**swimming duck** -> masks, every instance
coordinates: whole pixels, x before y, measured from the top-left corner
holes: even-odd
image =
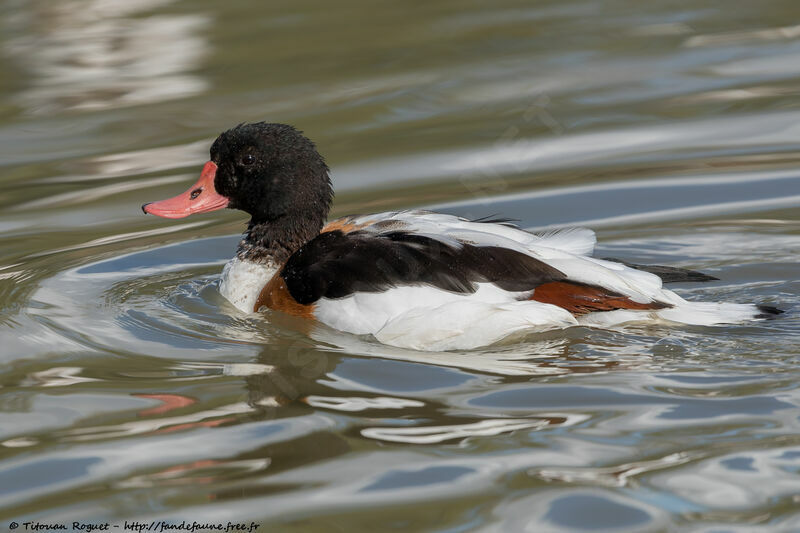
[[[172,219],[225,208],[242,210],[251,216],[234,258],[224,266],[219,287],[221,294],[243,313],[254,313],[264,307],[320,322],[349,333],[371,335],[384,344],[423,350],[468,349],[487,345],[516,334],[582,325],[606,327],[633,321],[667,321],[699,325],[725,324],[770,317],[781,312],[774,307],[750,304],[692,302],[663,287],[663,281],[716,279],[696,272],[667,267],[649,267],[591,257],[596,235],[588,229],[569,229],[538,234],[527,232],[504,220],[473,220],[422,210],[408,210],[344,217],[325,223],[334,194],[328,168],[312,141],[290,125],[261,122],[242,124],[222,133],[213,143],[199,180],[182,195],[142,205],[143,212]]]

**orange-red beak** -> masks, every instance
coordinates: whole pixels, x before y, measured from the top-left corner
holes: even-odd
[[[145,204],[141,207],[144,212],[166,218],[182,218],[192,214],[212,211],[227,207],[229,199],[219,194],[214,187],[214,181],[217,169],[217,165],[213,161],[208,161],[202,170],[200,178],[189,190],[175,197],[160,201]]]

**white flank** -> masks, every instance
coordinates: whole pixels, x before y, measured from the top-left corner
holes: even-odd
[[[476,348],[494,343],[514,334],[541,331],[578,325],[577,321],[568,311],[552,305],[529,301],[518,301],[502,304],[494,304],[467,301],[449,303],[433,309],[412,309],[391,320],[374,335],[379,341],[390,345],[412,349],[441,351]]]
[[[340,299],[322,299],[316,303],[315,315],[318,320],[334,328],[356,334],[371,334],[383,343],[399,347],[424,350],[440,350],[469,349],[494,343],[510,335],[524,331],[539,331],[579,324],[570,313],[558,307],[533,301],[518,301],[522,294],[505,291],[489,283],[482,283],[474,294],[463,294],[446,291],[428,286],[406,286],[373,293],[359,293]]]

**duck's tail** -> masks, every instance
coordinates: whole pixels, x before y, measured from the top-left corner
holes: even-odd
[[[739,324],[756,320],[773,319],[785,312],[775,307],[766,305],[687,301],[679,298],[673,293],[673,297],[670,302],[672,307],[647,311],[622,309],[604,312],[596,312],[578,317],[578,322],[585,325],[603,327],[609,327],[618,325],[628,322],[659,320],[690,325],[711,326],[729,324]]]
[[[708,302],[696,302],[684,301],[671,308],[658,311],[658,316],[663,319],[691,325],[716,325],[740,323],[758,319],[772,319],[785,312],[775,307],[766,305]]]
[[[773,306],[757,304],[755,306],[759,312],[755,317],[757,319],[774,319],[778,315],[783,314],[785,311]]]

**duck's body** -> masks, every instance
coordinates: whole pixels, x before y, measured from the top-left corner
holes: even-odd
[[[592,258],[595,234],[585,228],[535,235],[502,221],[472,221],[449,215],[416,210],[347,217],[322,225],[332,196],[327,168],[311,142],[289,126],[260,123],[240,126],[222,134],[212,147],[212,157],[196,186],[176,198],[143,206],[146,212],[173,218],[227,206],[245,210],[253,216],[234,259],[223,270],[219,292],[240,310],[249,314],[265,307],[321,322],[345,332],[372,335],[385,344],[427,350],[463,349],[486,345],[518,333],[568,327],[579,324],[609,326],[631,321],[660,320],[705,325],[746,321],[776,313],[777,309],[749,304],[690,303],[664,287],[660,276],[614,261]]]

